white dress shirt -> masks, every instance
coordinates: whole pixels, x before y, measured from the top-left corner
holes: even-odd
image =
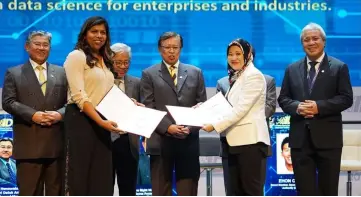
[[[41,72],[37,69],[38,68],[36,67],[40,65],[31,59],[29,59],[30,62],[34,70],[36,75],[39,82],[40,84],[39,77],[39,72]],[[41,65],[39,66],[42,66],[44,69],[41,71],[44,73],[45,81],[47,81],[47,63],[45,62]]]
[[[315,73],[315,78],[317,77],[319,70],[320,65],[323,59],[324,59],[325,53],[324,53],[316,60],[317,64],[315,65],[316,75]],[[308,73],[311,67],[310,62],[312,62],[307,56],[307,73]]]

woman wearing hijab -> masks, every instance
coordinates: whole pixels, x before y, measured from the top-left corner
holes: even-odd
[[[263,196],[263,188],[264,184],[261,173],[266,167],[262,161],[266,156],[267,147],[270,143],[269,134],[265,114],[266,82],[262,73],[253,65],[252,47],[245,39],[236,39],[229,44],[227,48],[228,71],[229,77],[230,87],[225,96],[232,106],[232,110],[220,120],[211,124],[204,125],[203,130],[210,132],[214,130],[221,135],[222,153],[228,155],[230,183],[234,191],[236,196],[251,195]]]

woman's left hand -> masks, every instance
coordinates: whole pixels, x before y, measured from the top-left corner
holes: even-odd
[[[211,132],[215,129],[214,128],[211,124],[206,124],[202,127],[202,131],[203,130],[207,132]]]

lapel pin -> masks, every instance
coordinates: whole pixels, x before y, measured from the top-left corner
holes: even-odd
[[[324,73],[324,70],[320,71],[323,73]]]
[[[180,79],[182,79],[182,76],[180,76]]]

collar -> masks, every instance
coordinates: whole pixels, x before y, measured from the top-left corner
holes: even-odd
[[[317,59],[315,60],[319,63],[321,63],[324,58],[325,54],[325,52],[323,52],[323,54]],[[307,55],[307,63],[310,64],[308,63],[312,62],[308,57]]]
[[[0,161],[4,163],[6,165],[8,163],[10,163],[10,157],[8,161],[4,160],[6,159],[0,158]]]
[[[38,66],[40,65],[31,59],[29,59],[30,62],[34,70],[35,70],[37,66]],[[45,71],[47,68],[47,63],[45,62],[41,65],[39,66],[42,66],[44,69]]]
[[[117,84],[121,83],[119,82],[124,83],[124,81],[125,77],[119,77],[121,78],[116,78],[115,77],[114,82]]]
[[[178,69],[180,63],[179,59],[173,66],[177,69]],[[168,70],[170,69],[171,65],[167,64],[163,59],[163,63],[167,66]]]

